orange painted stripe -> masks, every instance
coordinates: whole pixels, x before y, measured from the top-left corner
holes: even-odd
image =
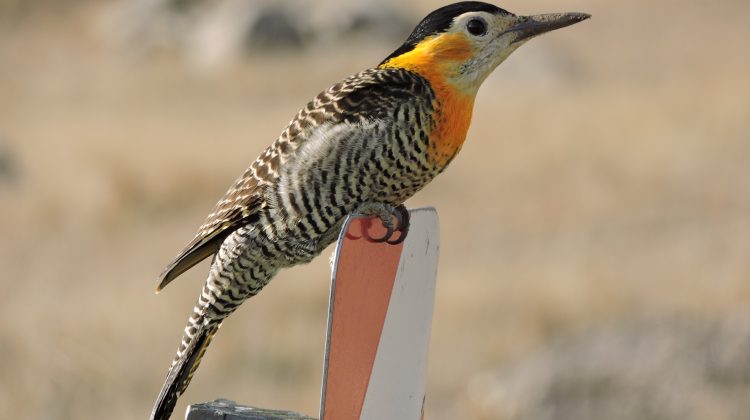
[[[371,242],[367,237],[381,237],[386,231],[376,219],[354,219],[349,225],[346,237],[339,251],[333,299],[333,312],[331,325],[323,419],[327,420],[352,420],[359,419],[363,405],[383,327],[400,259],[403,243],[396,245]]]

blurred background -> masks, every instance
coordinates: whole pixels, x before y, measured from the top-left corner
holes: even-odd
[[[487,80],[478,97],[468,142],[448,171],[408,203],[411,207],[434,204],[440,212],[443,242],[429,367],[426,419],[742,419],[750,413],[750,51],[750,4],[746,0],[629,2],[506,0],[501,6],[519,14],[577,10],[594,14],[590,21],[535,39],[520,49]],[[192,235],[233,179],[277,136],[291,117],[315,94],[348,75],[376,64],[396,48],[422,16],[446,2],[174,0],[91,1],[0,0],[0,408],[0,419],[134,419],[148,416],[208,268],[205,262],[155,296],[155,278]],[[174,416],[180,418],[187,404],[223,397],[254,405],[317,414],[329,282],[328,251],[312,264],[285,271],[224,325]]]

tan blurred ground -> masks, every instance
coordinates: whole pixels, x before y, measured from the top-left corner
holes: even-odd
[[[738,0],[709,4],[700,1],[550,2],[504,2],[502,6],[519,13],[571,10],[593,13],[593,20],[530,42],[498,69],[480,92],[467,145],[448,171],[408,204],[436,206],[441,214],[443,240],[430,364],[426,419],[481,418],[467,385],[479,374],[511,362],[559,336],[619,320],[680,314],[708,319],[744,308],[750,303],[750,55],[748,51],[750,2]],[[157,296],[153,294],[155,277],[192,234],[226,187],[277,134],[305,101],[342,77],[377,63],[397,46],[374,42],[364,46],[342,43],[292,54],[256,55],[219,71],[201,74],[172,57],[134,58],[120,53],[98,37],[102,4],[33,10],[20,21],[0,20],[0,143],[17,161],[17,180],[0,184],[0,417],[51,419],[119,419],[146,418],[207,269],[204,263]],[[179,407],[221,396],[248,403],[316,414],[328,285],[327,256],[284,273],[224,325]],[[416,19],[441,3],[423,1],[410,5]]]

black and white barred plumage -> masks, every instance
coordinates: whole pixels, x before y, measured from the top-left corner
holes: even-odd
[[[402,69],[376,68],[352,76],[316,96],[292,120],[280,136],[229,189],[199,230],[197,235],[161,275],[159,289],[204,258],[214,255],[208,278],[185,330],[184,336],[151,418],[163,418],[171,412],[178,397],[187,386],[209,342],[223,320],[246,299],[258,293],[281,268],[309,262],[336,239],[345,217],[365,203],[401,204],[435,177],[442,170],[427,158],[428,138],[434,104],[434,95],[428,82],[419,75]]]
[[[178,396],[185,390],[208,344],[224,319],[246,299],[258,293],[280,269],[310,261],[336,238],[346,216],[354,212],[376,215],[388,225],[392,212],[407,222],[401,231],[401,240],[409,225],[403,202],[426,185],[449,164],[461,148],[469,128],[475,96],[484,79],[518,47],[532,37],[588,19],[588,14],[576,13],[517,16],[491,4],[469,1],[444,6],[424,17],[403,45],[376,67],[350,77],[319,94],[296,115],[276,141],[259,156],[217,204],[193,239],[161,275],[157,291],[201,260],[214,255],[211,268],[151,416],[152,420],[166,420],[173,410]]]

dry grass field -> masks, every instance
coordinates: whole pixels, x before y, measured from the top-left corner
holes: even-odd
[[[441,261],[429,369],[426,419],[494,419],[484,410],[469,385],[484,373],[512,364],[561,337],[625,321],[677,316],[704,321],[746,310],[750,302],[750,51],[750,3],[744,0],[700,1],[550,2],[509,0],[501,5],[514,12],[583,11],[593,14],[591,21],[536,39],[519,50],[488,80],[479,95],[467,145],[448,170],[408,205],[436,205],[442,222]],[[205,262],[155,296],[155,277],[186,242],[225,189],[308,99],[340,78],[377,63],[398,45],[390,41],[336,40],[291,53],[255,54],[212,71],[197,70],[169,52],[143,56],[124,53],[101,35],[108,2],[82,2],[68,7],[51,2],[0,20],[0,419],[127,419],[147,417],[207,270]],[[281,273],[264,292],[242,307],[222,328],[179,407],[221,396],[251,404],[317,414],[328,283],[327,253],[312,264]],[[408,4],[413,22],[442,2],[424,0]],[[3,0],[0,14],[24,3]]]

